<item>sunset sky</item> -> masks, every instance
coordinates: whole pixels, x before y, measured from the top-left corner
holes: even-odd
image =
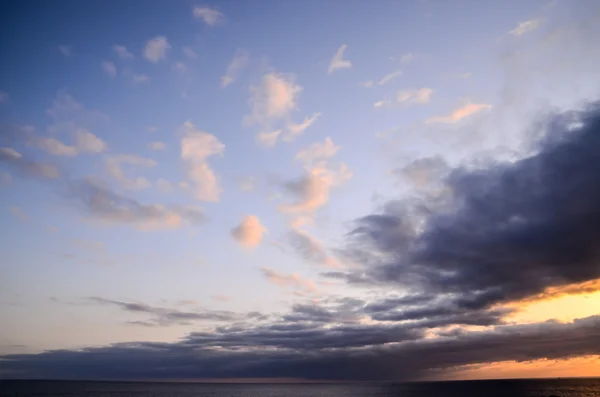
[[[446,379],[600,375],[600,3],[594,0],[462,1],[433,0],[377,1],[60,1],[0,1],[0,378],[147,379],[171,380],[232,379],[371,380]]]

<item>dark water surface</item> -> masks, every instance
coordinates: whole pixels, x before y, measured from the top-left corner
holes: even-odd
[[[0,380],[0,397],[14,396],[27,397],[32,396],[93,397],[129,397],[140,396],[163,397],[318,397],[444,397],[448,396],[465,397],[514,397],[527,396],[600,397],[600,378],[588,379],[504,380],[410,383],[399,384],[389,383],[367,384],[363,383],[349,384],[211,384],[91,382],[63,381],[28,381]]]

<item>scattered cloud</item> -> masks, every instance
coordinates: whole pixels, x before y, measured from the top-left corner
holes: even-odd
[[[76,127],[69,130],[74,140],[74,145],[67,145],[55,138],[42,137],[31,134],[28,138],[28,143],[47,153],[57,156],[76,156],[82,153],[99,153],[105,150],[107,147],[106,143],[95,135],[84,128]]]
[[[291,274],[285,274],[279,273],[267,267],[262,267],[261,270],[263,274],[269,282],[278,286],[282,288],[289,288],[299,290],[306,293],[316,293],[316,287],[313,281],[309,279],[305,279],[295,273]]]
[[[519,22],[517,25],[513,30],[509,31],[509,34],[513,36],[520,36],[525,34],[531,32],[536,29],[541,25],[542,21],[541,19],[534,19],[526,21],[522,22]]]
[[[336,155],[340,148],[334,144],[331,138],[327,137],[323,143],[319,142],[313,143],[308,147],[299,151],[296,155],[294,159],[301,161],[307,169],[312,169],[315,167],[324,167],[323,160],[326,160]]]
[[[162,60],[166,59],[167,52],[171,47],[166,37],[162,36],[157,36],[146,43],[143,53],[144,54],[144,58],[151,62],[156,63]]]
[[[374,108],[379,108],[391,105],[391,102],[388,100],[382,100],[375,102],[373,105]]]
[[[14,149],[9,147],[0,147],[0,162],[12,167],[17,172],[27,176],[48,179],[55,179],[59,177],[60,173],[58,169],[55,165],[43,163],[28,159]]]
[[[382,77],[379,81],[375,82],[376,81],[371,80],[361,83],[362,86],[367,88],[371,88],[375,86],[375,85],[382,86],[386,84],[395,78],[402,75],[403,72],[401,70],[397,70],[395,71],[390,73]]]
[[[303,122],[297,124],[295,123],[288,123],[287,128],[289,132],[282,139],[287,142],[292,142],[295,138],[304,133],[304,131],[312,125],[321,115],[321,113],[317,112],[310,117],[306,117]]]
[[[212,27],[225,22],[225,18],[224,14],[219,11],[215,9],[204,6],[196,6],[193,10],[193,14],[196,19],[200,19],[207,25]]]
[[[247,215],[242,220],[241,224],[232,229],[231,232],[232,237],[241,245],[245,247],[252,248],[257,246],[261,242],[263,235],[267,230],[260,222],[259,218],[253,215]]]
[[[116,76],[117,72],[117,71],[116,67],[114,63],[109,61],[102,61],[101,66],[102,70],[109,76],[114,78]]]
[[[141,169],[154,167],[157,163],[154,160],[131,154],[123,154],[119,155],[112,155],[106,156],[104,160],[106,169],[109,175],[117,181],[124,189],[137,190],[148,188],[152,185],[146,178],[142,177],[131,178],[125,174],[124,167],[129,167],[135,169]]]
[[[147,75],[141,74],[134,74],[132,78],[133,82],[137,84],[149,82],[149,78]]]
[[[187,46],[182,49],[183,53],[186,57],[190,59],[194,59],[198,58],[198,56],[194,50]]]
[[[186,64],[183,62],[177,62],[173,65],[173,69],[178,72],[180,73],[184,73],[188,71]]]
[[[422,89],[406,90],[399,91],[396,97],[396,102],[407,105],[424,104],[429,103],[433,90],[429,88],[420,88]]]
[[[337,70],[351,68],[353,64],[348,60],[343,59],[344,53],[347,48],[347,44],[343,44],[337,51],[333,57],[331,61],[328,69],[328,73],[330,74]]]
[[[242,190],[248,192],[249,192],[253,191],[256,185],[256,182],[254,177],[250,176],[246,176],[238,179],[238,187]]]
[[[472,103],[470,102],[452,111],[449,115],[443,116],[433,117],[425,121],[427,124],[442,123],[454,123],[459,121],[465,118],[480,112],[491,109],[493,105],[481,103]]]
[[[251,114],[246,117],[245,121],[251,124],[256,123],[267,125],[276,120],[287,117],[292,110],[296,109],[298,96],[302,92],[303,88],[295,83],[295,78],[290,75],[286,75],[272,72],[264,75],[259,85],[251,87],[251,97],[249,103],[251,107]]]
[[[64,56],[69,57],[73,55],[73,50],[72,46],[66,45],[59,45],[58,48],[59,50]]]
[[[194,185],[193,187],[194,195],[198,200],[213,202],[219,201],[222,190],[217,176],[208,163],[209,157],[223,154],[226,146],[220,142],[214,135],[201,131],[188,120],[179,128],[182,135],[181,144],[181,158],[186,168],[188,177]]]
[[[255,137],[255,139],[260,146],[268,148],[274,147],[278,139],[282,132],[282,130],[274,130],[276,131],[268,132],[262,132],[258,133]]]
[[[294,251],[300,255],[305,260],[309,262],[314,263],[320,266],[333,267],[338,267],[339,265],[337,260],[328,254],[326,250],[321,243],[307,232],[298,228],[292,228],[288,233],[288,240]]]
[[[164,142],[158,141],[153,141],[148,144],[148,147],[152,150],[158,151],[166,149],[166,145]]]
[[[117,54],[119,58],[125,60],[130,59],[134,59],[135,57],[132,53],[128,51],[126,47],[121,45],[114,45],[113,47],[113,51]]]
[[[243,69],[246,68],[249,62],[249,54],[246,50],[237,49],[234,54],[233,58],[230,62],[227,67],[226,73],[221,78],[221,87],[225,88],[226,87],[236,81]]]
[[[80,209],[87,215],[103,223],[112,224],[123,224],[132,226],[145,231],[177,228],[187,225],[196,225],[205,221],[205,217],[202,211],[192,206],[181,206],[177,205],[167,206],[156,204],[143,204],[131,198],[117,194],[109,189],[105,184],[89,179],[69,181],[68,196],[78,203]]]
[[[403,64],[408,64],[415,60],[418,54],[414,53],[406,53],[401,56],[400,61]]]
[[[1,91],[0,92],[0,104],[4,104],[9,102],[10,101],[10,97],[8,93]]]
[[[26,222],[24,221],[28,221],[29,217],[27,215],[20,207],[16,206],[11,206],[9,209],[10,213],[21,221]]]

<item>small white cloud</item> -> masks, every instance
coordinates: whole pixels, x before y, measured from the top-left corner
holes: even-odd
[[[145,83],[149,81],[149,77],[147,75],[141,74],[134,74],[132,78],[133,82],[137,84]]]
[[[126,154],[122,155],[116,155],[108,156],[104,159],[107,172],[126,189],[135,190],[139,190],[147,188],[151,186],[151,184],[145,177],[139,177],[131,178],[126,175],[124,169],[125,166],[136,169],[153,167],[157,164],[154,160],[131,154]]]
[[[32,136],[30,139],[33,145],[47,153],[57,156],[75,156],[81,153],[99,153],[106,149],[106,145],[102,140],[92,133],[83,128],[78,128],[71,132],[75,140],[74,145],[68,145],[54,138],[44,137],[38,137]]]
[[[275,130],[277,131],[267,132],[261,132],[257,134],[255,138],[259,145],[264,147],[269,148],[273,147],[276,143],[278,138],[281,134],[283,130]]]
[[[188,58],[192,59],[196,59],[198,56],[195,51],[193,51],[189,46],[188,48],[187,46],[183,48],[183,54]]]
[[[239,76],[241,72],[247,65],[249,61],[249,56],[248,52],[244,50],[238,49],[235,53],[232,59],[228,65],[226,72],[221,78],[221,87],[226,87],[235,81]]]
[[[107,144],[101,139],[94,134],[87,130],[83,128],[79,128],[74,131],[75,142],[75,146],[82,152],[93,153],[99,153],[107,149]]]
[[[294,123],[289,123],[287,126],[289,133],[282,139],[287,142],[292,142],[296,137],[300,135],[318,119],[321,115],[321,113],[314,113],[310,118],[306,117],[303,122],[298,124]]]
[[[75,146],[70,146],[63,143],[54,138],[43,138],[41,137],[34,140],[37,147],[47,153],[57,156],[76,156],[79,152]]]
[[[328,71],[329,74],[333,73],[335,70],[342,69],[351,68],[352,64],[349,60],[343,59],[344,53],[347,48],[347,44],[343,44],[337,51],[333,57],[330,63]]]
[[[114,63],[109,61],[104,61],[101,63],[101,67],[104,72],[111,77],[115,77],[117,73],[117,71],[116,67]]]
[[[158,151],[163,150],[166,148],[166,144],[163,142],[157,141],[153,141],[148,144],[148,147],[152,150]]]
[[[113,50],[119,57],[120,58],[124,60],[130,59],[134,59],[135,57],[132,53],[128,51],[126,47],[121,45],[113,45]]]
[[[231,230],[232,237],[241,245],[245,247],[252,248],[257,246],[261,242],[263,235],[267,230],[260,222],[259,218],[253,215],[247,215],[242,220],[241,224]]]
[[[513,30],[509,31],[509,34],[513,36],[520,36],[536,29],[541,25],[542,20],[540,19],[534,19],[523,22],[519,22],[515,28]]]
[[[207,25],[212,27],[224,22],[225,18],[224,14],[219,11],[215,9],[204,6],[196,6],[193,10],[193,14],[196,19],[200,19]]]
[[[367,81],[360,83],[360,85],[366,88],[371,88],[375,86],[375,82],[372,80],[368,80],[370,81]]]
[[[186,121],[180,129],[182,135],[181,144],[181,158],[186,167],[188,176],[193,183],[194,195],[198,200],[214,202],[219,201],[222,190],[216,174],[210,167],[208,163],[209,156],[222,155],[225,149],[225,145],[220,142],[216,136],[202,131],[193,125],[190,121]]]
[[[71,46],[67,45],[59,45],[58,48],[59,50],[63,55],[68,57],[73,55],[73,50]]]
[[[251,97],[249,101],[251,108],[251,114],[245,117],[245,121],[251,124],[256,123],[268,125],[273,121],[282,118],[287,117],[292,110],[296,109],[298,96],[304,90],[301,86],[296,84],[293,76],[275,73],[268,73],[263,76],[260,85],[251,87]]]
[[[398,92],[396,99],[398,103],[407,105],[422,104],[427,104],[430,100],[433,90],[429,88],[420,88],[422,89],[409,90],[405,90]]]
[[[388,100],[382,100],[374,103],[373,106],[375,108],[380,108],[386,106],[388,106],[392,103]]]
[[[480,112],[491,109],[493,105],[481,103],[479,104],[470,102],[460,107],[451,112],[449,115],[443,116],[433,117],[425,121],[427,124],[442,123],[454,123],[459,121],[467,117]]]
[[[393,72],[388,74],[381,78],[377,85],[382,86],[386,84],[393,79],[401,75],[402,73],[401,69]]]
[[[408,64],[415,60],[417,54],[413,53],[406,53],[402,55],[400,61],[403,64]]]
[[[173,67],[175,71],[182,73],[188,72],[187,71],[187,67],[185,63],[183,62],[176,62]]]
[[[159,62],[161,60],[166,59],[166,53],[171,47],[166,37],[162,36],[157,36],[147,42],[144,51],[144,57],[149,61],[155,63]]]

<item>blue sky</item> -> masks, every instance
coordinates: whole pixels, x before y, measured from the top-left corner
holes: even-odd
[[[547,112],[575,109],[596,97],[599,87],[597,29],[591,21],[600,11],[594,1],[383,1],[276,2],[108,1],[4,2],[1,19],[0,98],[1,195],[0,200],[0,316],[6,320],[0,332],[0,353],[35,353],[48,349],[90,347],[138,340],[172,342],[194,331],[224,324],[216,319],[152,324],[147,312],[124,309],[117,302],[135,303],[177,311],[281,314],[300,302],[317,304],[331,297],[384,297],[404,290],[350,286],[322,274],[361,267],[347,256],[347,237],[353,220],[396,202],[426,194],[444,194],[444,187],[430,181],[454,168],[474,169],[496,161],[515,161],[531,154],[536,122]]]

